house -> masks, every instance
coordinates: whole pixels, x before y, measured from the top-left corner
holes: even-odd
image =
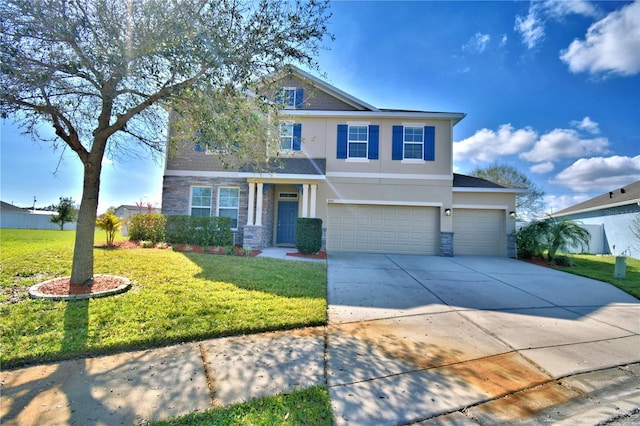
[[[60,230],[59,224],[51,223],[51,218],[57,215],[56,211],[38,210],[18,207],[8,203],[0,201],[0,228],[29,229]],[[76,222],[71,222],[64,225],[64,230],[76,230]]]
[[[515,196],[519,189],[508,188],[483,180],[453,173],[452,159],[453,127],[466,116],[461,113],[379,109],[299,69],[292,67],[276,77],[280,88],[276,101],[283,104],[279,117],[281,125],[279,161],[272,171],[257,173],[247,166],[226,171],[208,151],[196,144],[190,144],[166,159],[163,184],[162,210],[164,214],[227,216],[232,218],[235,242],[251,248],[294,245],[297,217],[321,218],[323,222],[323,247],[332,252],[349,251],[380,253],[408,253],[430,255],[482,255],[515,256],[515,244],[511,234],[515,228]]]
[[[624,255],[640,259],[640,242],[631,231],[632,222],[635,218],[640,217],[640,180],[629,184],[554,213],[550,216],[577,221],[592,235],[587,252],[594,254],[603,254]],[[574,248],[573,252],[579,252],[581,248]]]
[[[151,207],[147,205],[121,205],[114,210],[114,214],[118,217],[124,220],[124,224],[121,227],[121,232],[123,236],[128,236],[128,222],[130,218],[136,214],[143,213],[155,213],[153,214],[161,213],[161,209],[156,207]]]

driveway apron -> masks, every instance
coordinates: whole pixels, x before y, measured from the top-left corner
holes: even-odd
[[[350,253],[330,254],[328,261],[328,302],[327,375],[335,424],[379,425],[404,424],[438,418],[448,422],[490,423],[534,420],[537,414],[556,404],[565,404],[583,396],[576,388],[559,386],[557,379],[640,362],[640,304],[638,300],[609,284],[507,258],[487,257],[439,257]],[[530,406],[513,399],[513,393],[538,402]],[[636,378],[633,371],[622,371],[620,381]],[[639,392],[632,394],[630,404],[640,404]],[[509,403],[511,408],[506,411],[500,403]],[[528,408],[513,411],[515,406]]]

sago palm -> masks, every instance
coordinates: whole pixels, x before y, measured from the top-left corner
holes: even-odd
[[[590,238],[590,233],[576,222],[571,220],[554,218],[550,218],[545,221],[545,242],[547,247],[548,253],[547,252],[549,262],[552,262],[558,250],[565,250],[571,247],[575,247],[580,246],[582,249],[589,244]]]

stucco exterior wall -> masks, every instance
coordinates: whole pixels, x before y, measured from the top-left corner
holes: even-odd
[[[628,205],[610,208],[600,209],[595,211],[568,215],[561,217],[576,221],[586,225],[597,225],[602,226],[604,232],[602,253],[595,253],[598,254],[627,255],[627,256],[640,259],[640,243],[631,232],[631,227],[633,219],[640,213],[640,207],[635,203]]]

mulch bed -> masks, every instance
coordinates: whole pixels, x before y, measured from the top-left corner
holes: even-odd
[[[287,256],[297,257],[313,259],[327,259],[327,254],[325,251],[321,251],[316,254],[312,254],[308,255],[295,252],[286,253]]]
[[[95,275],[90,284],[70,284],[70,277],[59,278],[48,281],[45,285],[40,286],[38,289],[43,294],[54,296],[83,295],[97,293],[116,289],[123,284],[126,280],[121,277],[118,277],[106,275]]]

